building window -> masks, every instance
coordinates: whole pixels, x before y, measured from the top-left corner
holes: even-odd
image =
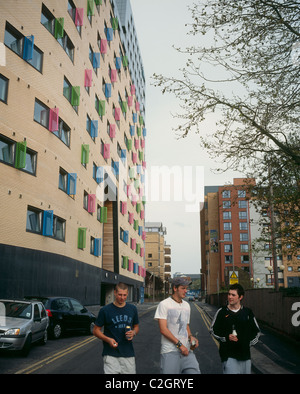
[[[13,165],[14,163],[14,156],[15,142],[1,135],[0,136],[0,161],[1,161],[7,164]]]
[[[245,264],[249,263],[249,255],[241,255],[241,263],[247,263]]]
[[[245,211],[240,211],[239,214],[239,219],[247,219],[247,212]]]
[[[26,231],[32,232],[36,233],[41,234],[42,230],[42,213],[43,211],[32,207],[28,207],[27,212]]]
[[[222,197],[225,198],[230,198],[231,192],[230,194],[230,190],[226,190],[222,191]]]
[[[4,101],[2,102],[7,103],[8,89],[8,79],[2,75],[0,73],[0,101]]]
[[[40,124],[48,129],[49,123],[49,108],[38,100],[36,99],[35,98],[34,115],[34,120]]]
[[[230,231],[232,229],[232,225],[231,222],[224,222],[223,225],[223,229],[226,231]]]
[[[245,198],[246,196],[246,191],[244,190],[238,190],[238,198]]]
[[[231,212],[230,211],[226,211],[224,212],[223,213],[223,219],[227,220],[231,220]]]
[[[8,23],[6,23],[6,27],[4,40],[4,44],[24,60],[31,65],[36,69],[41,72],[42,70],[43,58],[43,54],[33,43],[33,35],[32,38],[25,37],[20,33],[12,26]],[[27,52],[27,46],[32,48],[29,48],[31,53],[29,55]]]
[[[67,192],[67,185],[68,173],[62,168],[60,168],[59,171],[59,189],[63,190],[66,194]]]
[[[231,208],[231,201],[227,200],[225,201],[223,201],[223,207],[224,209],[228,209]]]
[[[250,251],[249,250],[248,244],[241,244],[240,246],[240,250],[242,253]]]
[[[232,264],[232,255],[225,255],[225,264]]]
[[[232,253],[232,244],[225,244],[224,247],[224,252],[227,253]]]
[[[240,241],[248,241],[248,233],[240,233]]]
[[[232,241],[232,233],[224,233],[224,240],[227,241]]]
[[[238,203],[239,208],[247,208],[247,201],[245,200],[239,200]]]
[[[58,240],[65,241],[65,225],[66,221],[63,219],[56,216],[54,216],[53,225],[53,237]]]
[[[70,128],[63,120],[59,119],[59,129],[58,131],[54,131],[53,134],[57,136],[66,146],[70,147]]]
[[[247,222],[240,222],[239,225],[240,230],[247,230]]]

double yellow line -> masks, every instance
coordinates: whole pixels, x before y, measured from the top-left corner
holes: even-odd
[[[43,367],[72,352],[92,342],[97,339],[97,338],[93,336],[86,339],[69,347],[46,358],[21,370],[18,371],[14,374],[29,374]]]
[[[207,315],[206,314],[195,302],[194,305],[199,312],[208,330],[210,329],[211,322]],[[212,336],[212,338],[217,346],[218,348],[219,346],[219,344],[217,340]]]

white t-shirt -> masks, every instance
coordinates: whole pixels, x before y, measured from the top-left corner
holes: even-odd
[[[163,319],[167,320],[167,327],[172,333],[183,345],[189,349],[188,333],[186,328],[190,321],[190,305],[186,301],[182,300],[182,304],[175,301],[170,297],[159,303],[155,313],[154,320]],[[161,353],[167,353],[173,351],[177,351],[175,344],[162,335],[161,340]]]

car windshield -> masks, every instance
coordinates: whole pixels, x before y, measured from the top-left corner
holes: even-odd
[[[10,301],[0,301],[0,316],[3,317],[12,317],[17,318],[30,319],[32,314],[32,305],[30,304],[20,302]]]

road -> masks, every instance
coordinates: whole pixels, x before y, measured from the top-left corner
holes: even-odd
[[[58,340],[49,340],[45,346],[35,345],[34,344],[28,357],[24,358],[17,354],[0,352],[0,374],[7,374],[103,374],[102,354],[102,341],[92,336],[70,334]],[[153,318],[156,306],[152,304],[138,305],[140,321],[140,333],[134,338],[134,346],[136,354],[137,374],[159,374],[160,344],[160,335],[157,322]],[[201,345],[195,351],[202,374],[222,374],[222,369],[217,344],[208,332],[210,316],[215,311],[205,304],[195,301],[191,306],[191,321],[190,325],[192,333],[196,335]],[[279,349],[273,346],[269,335],[264,334],[265,341],[260,343],[254,355],[255,360],[253,373],[300,373],[300,353],[296,352],[293,356],[289,353],[282,357],[278,356]],[[281,350],[287,352],[287,348]]]

